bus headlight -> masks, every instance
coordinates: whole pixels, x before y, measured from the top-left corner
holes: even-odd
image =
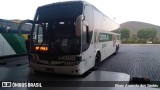
[[[36,54],[31,54],[31,56],[32,60],[36,61],[39,60],[39,56]]]

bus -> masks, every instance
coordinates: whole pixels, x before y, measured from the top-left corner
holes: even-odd
[[[113,54],[115,54],[118,52],[121,41],[120,40],[121,35],[117,33],[113,33],[112,31],[117,29],[119,28],[119,24],[117,24],[91,4],[85,1],[69,1],[65,2],[62,2],[54,3],[38,7],[35,15],[34,20],[26,20],[21,23],[19,27],[19,34],[21,34],[21,28],[22,28],[24,24],[28,23],[32,24],[32,26],[30,38],[30,61],[29,59],[30,67],[36,72],[48,72],[61,74],[76,75],[81,75],[83,74],[90,69],[96,66],[102,61],[106,58]]]
[[[3,57],[15,55],[19,55],[26,54],[26,50],[25,41],[28,37],[26,36],[29,34],[31,27],[32,26],[26,25],[25,24],[22,30],[22,36],[19,36],[18,33],[18,29],[19,23],[17,22],[15,22],[11,20],[0,19],[0,57]]]

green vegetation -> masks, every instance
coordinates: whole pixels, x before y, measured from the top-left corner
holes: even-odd
[[[138,38],[142,39],[143,40],[147,40],[151,38],[151,39],[155,38],[157,34],[157,30],[154,28],[147,28],[145,29],[140,29],[137,33]]]
[[[120,30],[121,35],[122,43],[131,44],[146,44],[146,42],[152,42],[154,44],[160,44],[160,39],[159,39],[155,36],[157,36],[157,30],[154,28],[143,28],[138,30],[137,34],[132,34],[132,36],[130,36],[130,30],[125,28],[121,29]]]
[[[120,29],[121,33],[121,37],[122,39],[129,38],[130,34],[130,31],[128,29],[124,28]]]

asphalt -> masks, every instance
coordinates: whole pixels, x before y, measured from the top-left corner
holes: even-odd
[[[99,70],[110,71],[117,72],[121,72],[126,73],[130,75],[132,76],[130,77],[143,77],[148,78],[152,81],[160,81],[160,45],[155,45],[151,44],[146,45],[142,44],[143,45],[132,44],[134,45],[130,44],[132,45],[122,45],[121,44],[120,49],[117,55],[114,55],[108,58],[99,65]]]
[[[11,68],[21,66],[29,64],[28,63],[28,59],[27,55],[22,55],[24,56],[15,56],[9,57],[11,56],[7,57],[4,57],[0,59],[0,67],[6,67]]]
[[[156,45],[150,44],[146,45],[146,44],[139,45],[135,44],[127,45],[124,44],[120,46],[120,49],[117,55],[113,55],[106,59],[101,63],[100,64],[98,70],[103,71],[107,71],[118,72],[125,73],[131,75],[131,77],[143,77],[148,78],[152,81],[160,81],[160,45]],[[0,67],[4,67],[9,68],[19,67],[25,65],[29,66],[28,65],[28,61],[27,56],[22,56],[18,57],[6,58],[0,60]]]

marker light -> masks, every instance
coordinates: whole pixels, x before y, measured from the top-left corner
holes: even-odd
[[[35,49],[37,51],[48,51],[48,47],[44,46],[39,47],[41,46],[36,46]]]

